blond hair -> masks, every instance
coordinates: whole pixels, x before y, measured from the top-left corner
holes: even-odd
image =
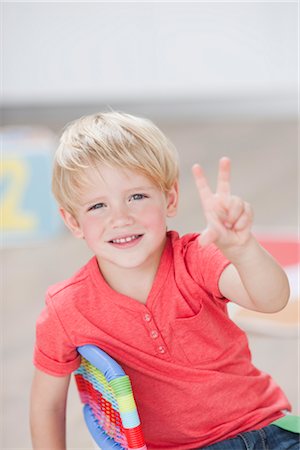
[[[91,167],[97,168],[101,164],[138,171],[149,179],[164,192],[168,192],[178,177],[178,162],[176,149],[162,132],[149,120],[118,112],[108,112],[106,113],[98,113],[82,117],[67,125],[61,137],[59,146],[55,154],[52,181],[52,190],[57,201],[61,207],[74,214],[79,200],[81,191],[88,181],[84,171]]]

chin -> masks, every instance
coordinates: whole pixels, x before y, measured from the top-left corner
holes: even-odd
[[[152,259],[148,257],[144,258],[140,258],[134,257],[128,255],[128,257],[123,259],[123,261],[119,259],[118,261],[111,261],[112,263],[121,268],[128,269],[136,269],[144,266],[149,264],[148,263]]]
[[[137,261],[127,260],[126,262],[122,263],[120,263],[119,261],[118,266],[123,268],[126,269],[136,269],[143,266],[146,262],[147,261]]]

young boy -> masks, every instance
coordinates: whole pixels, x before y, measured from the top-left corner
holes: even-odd
[[[176,151],[163,134],[149,121],[126,114],[111,112],[81,118],[68,126],[62,136],[54,161],[53,192],[59,204],[62,218],[75,237],[85,240],[95,256],[70,279],[49,288],[45,308],[38,319],[34,361],[36,368],[32,389],[31,424],[34,449],[65,450],[65,411],[70,375],[81,363],[76,347],[89,343],[97,345],[120,363],[131,378],[148,449],[182,450],[203,448],[233,450],[266,448],[276,450],[299,448],[299,435],[270,424],[290,410],[290,405],[284,394],[270,377],[253,366],[245,334],[227,316],[226,303],[230,300],[255,311],[276,312],[286,305],[289,295],[289,285],[284,272],[267,252],[262,249],[251,233],[252,211],[247,203],[230,193],[230,161],[226,158],[220,159],[217,192],[211,192],[200,165],[193,166],[193,172],[208,225],[201,235],[189,234],[181,237],[174,231],[166,232],[166,218],[176,215],[178,200],[178,168]]]

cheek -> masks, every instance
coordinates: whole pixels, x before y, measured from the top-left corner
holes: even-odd
[[[161,206],[154,205],[152,206],[144,209],[140,215],[140,222],[142,222],[146,226],[157,230],[161,229],[165,230],[166,226],[166,214],[164,208]]]
[[[82,230],[86,239],[89,237],[93,238],[91,237],[98,235],[102,232],[103,226],[102,222],[98,218],[91,216],[86,218],[82,224]]]

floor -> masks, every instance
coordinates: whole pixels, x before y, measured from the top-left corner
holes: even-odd
[[[178,218],[170,222],[170,228],[176,228],[180,233],[201,230],[205,223],[190,172],[192,162],[200,161],[206,170],[210,181],[214,185],[218,157],[228,155],[232,160],[232,189],[252,204],[255,212],[256,230],[295,235],[297,224],[297,124],[293,122],[220,122],[200,123],[196,121],[187,123],[169,123],[165,121],[159,124],[173,141],[179,150],[181,162],[181,204]],[[2,272],[2,325],[1,342],[2,348],[1,415],[1,449],[31,449],[28,421],[28,411],[31,379],[33,370],[32,361],[35,321],[44,304],[44,294],[47,286],[69,276],[89,258],[90,254],[83,242],[77,241],[62,229],[54,238],[41,243],[33,242],[17,248],[5,248],[1,250]],[[281,333],[277,335],[255,327],[255,321],[248,334],[254,362],[261,369],[269,372],[284,389],[293,406],[294,413],[299,412],[298,398],[299,360],[298,334]],[[93,449],[84,425],[77,393],[72,384],[68,412],[68,449]]]

